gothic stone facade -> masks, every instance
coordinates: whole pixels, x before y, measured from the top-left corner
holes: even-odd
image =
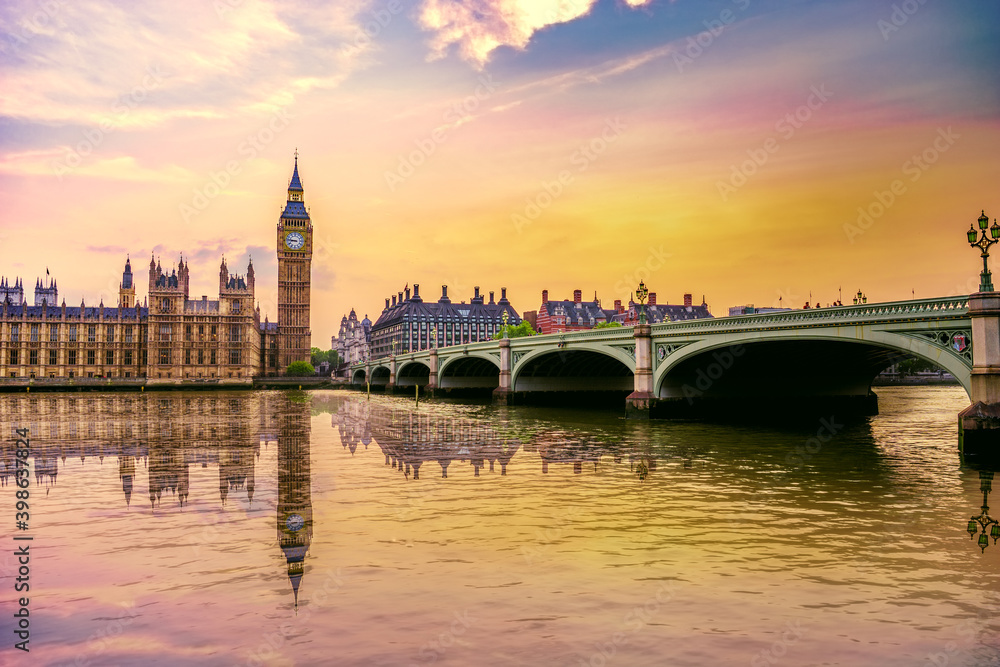
[[[182,259],[168,275],[154,258],[149,263],[148,297],[142,306],[137,302],[130,260],[124,266],[117,307],[87,306],[82,300],[79,307],[58,306],[56,281],[35,283],[35,306],[28,305],[19,279],[12,285],[0,278],[0,379],[144,378],[149,383],[174,383],[183,381],[250,382],[254,375],[279,375],[290,361],[309,361],[309,333],[310,272],[312,225],[304,206],[296,159],[287,205],[279,224],[279,323],[261,321],[259,307],[254,306],[254,269],[251,261],[244,276],[230,274],[224,259],[220,267],[218,300],[189,298],[189,265]]]
[[[331,348],[337,352],[341,364],[347,363],[351,364],[368,359],[372,323],[366,314],[363,320],[358,321],[356,312],[353,308],[349,314],[343,317],[338,335],[331,338]]]

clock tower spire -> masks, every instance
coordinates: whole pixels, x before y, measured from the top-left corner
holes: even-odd
[[[313,243],[313,228],[309,214],[304,204],[304,190],[298,173],[298,152],[296,148],[293,172],[287,191],[287,200],[277,226],[278,294],[278,338],[279,372],[284,373],[288,365],[295,361],[309,361],[311,348],[310,314],[311,262]]]

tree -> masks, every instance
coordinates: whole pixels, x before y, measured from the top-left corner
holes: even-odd
[[[600,322],[595,325],[593,329],[613,328],[622,326],[621,322]]]
[[[339,364],[340,360],[337,351],[332,349],[327,351],[323,351],[319,348],[313,346],[311,349],[311,364],[315,367],[319,367],[320,364],[324,362],[329,362],[332,368],[336,368]]]
[[[900,375],[912,375],[921,372],[931,370],[936,370],[935,366],[926,360],[918,358],[910,358],[903,361],[899,362],[897,368]]]
[[[312,364],[302,361],[297,361],[290,363],[286,370],[286,375],[296,377],[314,376],[316,372]]]
[[[507,328],[508,338],[514,338],[534,335],[536,333],[527,320],[522,320],[521,323],[515,326],[508,325]],[[499,339],[503,337],[503,326],[500,331],[492,337],[495,340]]]

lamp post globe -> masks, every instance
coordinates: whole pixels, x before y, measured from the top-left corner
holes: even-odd
[[[640,305],[639,324],[646,324],[645,303],[648,293],[648,289],[645,285],[643,280],[640,280],[639,286],[637,287],[636,294],[637,298],[639,299]]]

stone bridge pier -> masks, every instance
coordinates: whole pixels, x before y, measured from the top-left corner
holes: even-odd
[[[439,369],[437,348],[433,347],[430,351],[429,358],[429,372],[428,383],[425,387],[431,397],[433,397],[438,386],[438,373]]]
[[[971,372],[970,406],[959,414],[959,441],[962,452],[986,454],[1000,459],[1000,292],[980,292],[970,296],[968,313],[972,323],[973,353],[973,366]]]
[[[394,355],[389,358],[389,381],[386,387],[385,391],[388,395],[394,393],[396,386],[396,376],[397,366],[395,357]]]
[[[634,326],[635,346],[635,359],[634,390],[626,399],[626,417],[632,419],[648,419],[650,415],[650,410],[655,399],[652,368],[652,343],[651,326],[647,324],[638,324]]]
[[[502,338],[499,342],[500,360],[499,385],[493,392],[493,403],[496,405],[509,405],[511,400],[512,393],[511,380],[511,362],[510,339],[506,338]]]

